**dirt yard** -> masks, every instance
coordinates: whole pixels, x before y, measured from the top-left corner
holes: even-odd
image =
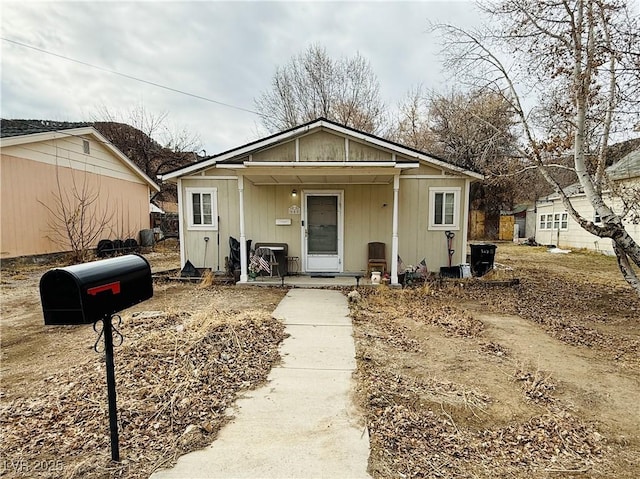
[[[98,335],[91,326],[44,326],[38,290],[39,277],[51,266],[22,266],[2,270],[1,291],[2,297],[0,331],[1,358],[0,423],[2,430],[0,476],[14,478],[106,478],[113,477],[146,478],[156,469],[169,466],[178,456],[209,444],[230,418],[229,412],[238,395],[263,383],[273,365],[279,361],[278,346],[284,338],[284,326],[269,315],[285,294],[281,289],[243,289],[214,285],[155,281],[153,298],[122,313],[121,331],[125,342],[114,350],[116,374],[121,465],[111,463],[104,355],[93,350]],[[164,269],[180,265],[177,255],[171,252],[146,254],[154,268]]]
[[[359,401],[365,410],[371,441],[370,473],[375,477],[519,477],[526,478],[593,477],[640,478],[640,313],[640,302],[620,278],[613,258],[581,253],[554,256],[542,248],[499,244],[497,255],[498,268],[484,281],[452,281],[399,292],[379,290],[353,306],[358,355]],[[511,287],[492,285],[491,280],[506,280],[520,278],[520,285]]]
[[[362,408],[371,439],[370,473],[376,478],[418,477],[549,478],[574,477],[640,478],[640,323],[640,302],[621,279],[612,258],[591,254],[551,255],[542,248],[498,244],[496,270],[484,281],[455,281],[402,290],[360,288],[364,300],[352,306],[358,362],[356,399]],[[2,428],[0,477],[141,478],[175,460],[179,455],[210,443],[229,419],[228,412],[239,394],[264,382],[272,365],[279,361],[278,346],[284,337],[283,326],[269,316],[286,291],[279,288],[248,288],[156,281],[154,298],[122,313],[123,345],[115,350],[122,465],[110,463],[104,358],[92,349],[98,335],[91,327],[44,327],[37,284],[50,265],[2,269],[0,334],[1,358],[0,424]],[[148,254],[154,268],[178,267],[176,252]],[[490,280],[506,280],[519,278],[517,287],[492,286]]]

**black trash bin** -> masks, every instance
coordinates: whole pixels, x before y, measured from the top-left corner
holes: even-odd
[[[471,271],[473,276],[480,277],[492,270],[494,266],[495,253],[497,246],[493,244],[470,244],[471,252]]]

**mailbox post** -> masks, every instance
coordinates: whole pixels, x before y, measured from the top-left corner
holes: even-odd
[[[119,462],[120,458],[119,454],[115,373],[113,351],[113,331],[119,332],[113,327],[112,320],[115,313],[153,297],[153,289],[150,265],[144,257],[137,255],[127,255],[114,258],[50,270],[43,275],[40,281],[40,293],[45,325],[68,325],[91,324],[102,320],[105,349],[110,432],[112,459]],[[98,339],[94,348],[97,350]]]
[[[105,352],[108,396],[110,435],[112,458],[115,462],[120,462],[119,449],[119,442],[117,420],[117,405],[115,375],[115,367],[113,353],[113,334],[112,317],[108,315],[103,319],[103,330],[105,346]]]

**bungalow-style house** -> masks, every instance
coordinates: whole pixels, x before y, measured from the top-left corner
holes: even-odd
[[[73,195],[87,199],[96,197],[91,210],[105,220],[98,239],[136,239],[140,230],[150,228],[150,193],[159,191],[159,186],[94,128],[87,126],[60,129],[60,125],[54,122],[15,120],[3,120],[0,125],[1,189],[0,201],[1,215],[0,258],[7,258],[63,252],[72,249],[60,243],[59,231],[51,230],[65,227],[52,219],[52,210],[56,210],[64,200],[69,208],[73,203]]]
[[[310,275],[362,275],[368,268],[368,242],[383,242],[386,267],[392,284],[398,284],[398,255],[407,266],[425,260],[430,271],[449,264],[449,249],[453,264],[465,263],[470,183],[482,178],[481,174],[463,169],[426,153],[320,118],[311,122],[238,147],[162,175],[161,180],[177,183],[179,205],[181,265],[189,261],[196,268],[215,268],[229,252],[229,237],[239,238],[241,253],[240,282],[248,281],[248,239],[254,244],[284,244],[287,248],[287,256],[295,261],[298,272]]]
[[[558,194],[552,194],[537,201],[536,206],[538,219],[535,239],[538,244],[556,245],[562,248],[582,248],[613,255],[614,251],[610,239],[597,237],[582,229],[568,214]],[[623,211],[622,197],[629,198],[635,197],[636,206],[623,219],[626,229],[636,242],[640,242],[640,149],[635,149],[605,170],[612,187],[607,191],[603,192],[603,199],[613,210],[619,214]],[[576,211],[584,217],[593,221],[597,224],[601,221],[578,183],[567,187],[565,191]]]

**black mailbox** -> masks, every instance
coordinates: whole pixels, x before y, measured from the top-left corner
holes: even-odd
[[[45,325],[69,325],[93,323],[152,297],[153,289],[150,265],[144,257],[134,254],[51,270],[42,276],[40,283],[40,295],[44,315]]]

